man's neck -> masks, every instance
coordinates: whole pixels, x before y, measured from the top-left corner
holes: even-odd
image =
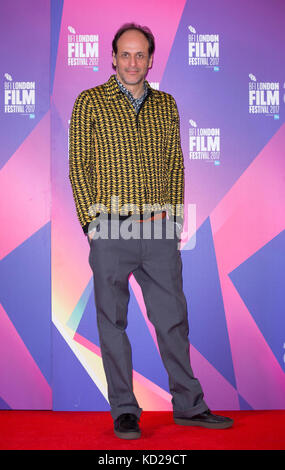
[[[136,99],[140,98],[143,95],[144,91],[144,80],[141,82],[137,84],[133,85],[127,84],[121,80],[121,79],[116,73],[116,77],[119,82],[128,90],[130,91],[130,92],[133,96]]]

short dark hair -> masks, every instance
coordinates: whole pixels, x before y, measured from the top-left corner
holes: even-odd
[[[127,23],[122,25],[116,33],[112,42],[112,50],[116,55],[117,53],[117,44],[118,40],[122,35],[124,33],[129,30],[136,30],[140,32],[145,36],[148,41],[149,45],[149,50],[148,48],[149,56],[150,56],[154,53],[155,47],[155,42],[153,34],[150,29],[146,26],[142,26],[138,24],[134,23]],[[113,64],[113,68],[115,68],[114,66]]]

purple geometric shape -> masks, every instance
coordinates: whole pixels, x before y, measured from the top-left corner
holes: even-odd
[[[210,223],[208,218],[196,233],[196,245],[194,249],[190,250],[182,250],[184,290],[185,294],[188,299],[188,311],[190,330],[189,337],[192,344],[236,389],[236,383],[232,361],[231,351],[228,334],[221,289]]]
[[[64,0],[51,0],[50,4],[51,18],[51,47],[50,70],[50,94],[52,94],[55,72],[57,56],[58,45],[60,34],[61,23]]]
[[[44,376],[49,384],[51,383],[51,309],[50,305],[51,293],[51,284],[50,273],[51,269],[50,250],[50,223],[48,223],[14,250],[2,260],[0,275],[1,280],[0,289],[0,294],[3,306],[9,317]]]
[[[15,2],[6,2],[1,5],[1,43],[8,45],[1,50],[1,59],[5,67],[4,72],[12,76],[13,81],[36,81],[36,107],[34,119],[30,119],[28,114],[23,116],[19,113],[0,113],[0,127],[6,131],[2,133],[2,147],[0,164],[1,168],[21,144],[38,124],[49,108],[49,78],[50,70],[49,66],[50,40],[50,2],[39,2],[35,0],[29,0],[22,5]],[[0,94],[0,108],[4,110],[4,93]]]
[[[91,410],[98,411],[109,411],[110,408],[108,403],[102,394],[72,351],[64,339],[54,325],[52,330],[53,346],[53,410],[58,411],[87,411]]]
[[[0,410],[6,410],[11,409],[9,405],[4,401],[2,397],[0,397]]]
[[[248,259],[229,274],[229,276],[259,328],[281,367],[285,370],[284,355],[285,310],[285,291],[284,287],[285,271],[285,230],[284,230],[255,253]]]
[[[77,333],[92,343],[99,347],[100,347],[98,331],[96,315],[96,309],[94,299],[94,288],[92,288],[92,292],[90,296],[86,306],[83,314],[76,330],[76,334]]]

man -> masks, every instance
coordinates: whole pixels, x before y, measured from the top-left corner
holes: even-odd
[[[154,324],[162,360],[169,376],[169,383],[175,424],[201,426],[220,429],[230,427],[233,422],[230,418],[213,415],[203,399],[204,395],[199,381],[194,377],[189,358],[188,322],[187,307],[182,285],[182,267],[181,254],[177,246],[183,222],[184,184],[184,164],[180,141],[179,116],[175,100],[170,94],[152,89],[145,78],[152,65],[155,46],[153,35],[148,28],[131,23],[121,27],[115,36],[112,45],[113,68],[117,71],[105,84],[81,92],[75,102],[70,123],[69,174],[79,220],[90,245],[89,262],[93,272],[95,301],[102,358],[108,386],[108,395],[116,436],[125,439],[136,439],[141,435],[138,423],[142,410],[139,406],[133,392],[131,347],[126,333],[129,296],[128,279],[131,272],[141,287],[150,321]],[[123,229],[130,220],[137,236],[130,238]],[[162,235],[159,239],[151,236],[159,221],[162,228]],[[108,229],[108,236],[94,238],[101,225]],[[169,225],[173,227],[180,226],[173,239],[167,236]],[[121,230],[115,237],[113,228],[114,217]],[[150,229],[151,237],[143,237],[146,225]],[[113,197],[119,202],[114,208]],[[167,220],[165,208],[169,210]]]

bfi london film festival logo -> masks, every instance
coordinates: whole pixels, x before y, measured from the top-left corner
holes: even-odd
[[[94,72],[99,70],[99,34],[76,34],[75,30],[72,26],[68,26],[68,66],[73,67],[77,67],[92,68]]]
[[[188,35],[188,66],[199,66],[211,68],[218,72],[220,66],[219,57],[219,34],[198,34],[193,26],[189,25],[188,28],[190,32]]]
[[[279,82],[258,82],[255,76],[250,73],[249,76],[250,80],[249,85],[249,114],[262,114],[271,117],[275,119],[279,119],[280,105],[280,89]]]
[[[5,78],[4,85],[4,113],[26,115],[30,117],[30,119],[34,119],[35,117],[36,98],[35,95],[36,85],[35,81],[14,81],[11,75],[5,72],[4,77]]]
[[[190,160],[201,160],[209,162],[214,163],[214,165],[220,165],[220,150],[221,146],[220,139],[220,128],[198,128],[196,122],[191,119],[189,121],[190,126],[189,129],[189,156]]]

